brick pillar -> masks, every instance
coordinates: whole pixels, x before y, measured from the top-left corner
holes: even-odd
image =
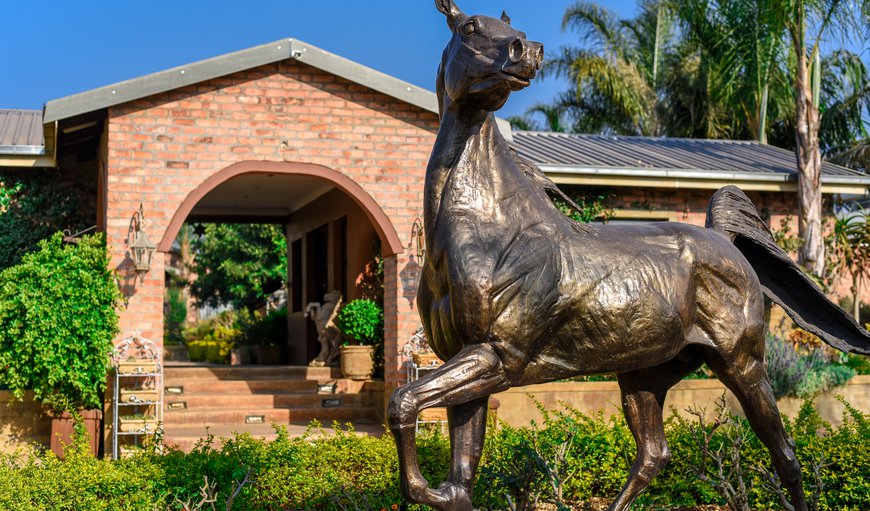
[[[387,402],[393,391],[406,381],[406,375],[400,351],[420,326],[420,320],[412,287],[407,275],[403,283],[403,271],[414,271],[419,272],[420,268],[416,257],[411,257],[406,253],[386,258],[384,268],[385,318],[385,402]]]

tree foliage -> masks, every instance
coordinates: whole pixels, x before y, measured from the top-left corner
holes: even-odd
[[[94,192],[91,184],[63,177],[57,171],[28,169],[27,171],[4,171],[0,177],[0,270],[18,263],[24,254],[35,249],[39,241],[65,229],[75,233],[93,225],[96,217]]]
[[[783,0],[641,0],[635,17],[623,19],[595,2],[579,1],[566,9],[562,26],[578,35],[578,45],[562,47],[545,62],[543,76],[568,78],[570,88],[548,104],[533,105],[523,117],[511,119],[517,129],[547,129],[551,131],[703,138],[753,139],[790,149],[795,148],[795,57],[786,34],[789,21]],[[870,82],[862,56],[835,45],[821,59],[819,108],[821,112],[820,137],[825,154],[858,167],[866,165],[868,121],[870,117]],[[855,9],[848,11],[843,3],[834,1],[828,7],[839,24],[813,25],[816,29],[832,31],[857,15]],[[866,11],[868,2],[860,3]]]
[[[113,272],[109,270],[105,243],[102,235],[85,236],[76,244],[64,244],[62,233],[39,242],[37,251],[25,255],[20,264],[7,268],[0,275],[0,383],[10,388],[16,397],[21,398],[26,390],[32,390],[36,400],[57,411],[101,407],[113,337],[119,331],[116,309],[119,305],[120,295]]]
[[[190,287],[192,296],[201,304],[232,304],[236,307],[252,310],[265,305],[267,296],[282,287],[287,279],[287,251],[286,238],[282,226],[269,224],[203,224],[197,228],[192,241],[194,259],[190,269],[197,275]]]

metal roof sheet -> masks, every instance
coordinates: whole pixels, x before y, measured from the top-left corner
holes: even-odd
[[[590,173],[631,175],[637,173],[666,176],[672,175],[727,178],[738,176],[755,180],[788,181],[796,179],[796,160],[793,152],[753,141],[718,140],[570,134],[546,132],[518,131],[513,134],[512,146],[519,154],[540,166],[546,172],[556,168]],[[858,171],[825,162],[822,170],[823,180],[833,182],[870,183],[870,176]]]
[[[0,109],[0,153],[9,154],[35,154],[44,147],[42,115],[42,111],[33,110]]]

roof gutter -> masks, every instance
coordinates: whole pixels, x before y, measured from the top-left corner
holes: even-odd
[[[52,122],[43,124],[45,145],[6,145],[0,146],[0,167],[47,168],[56,167],[56,146],[57,122]]]
[[[797,191],[796,174],[773,173],[767,174],[696,169],[655,169],[575,166],[540,164],[539,167],[558,184],[572,184],[622,186],[636,186],[666,188],[716,189],[729,184],[736,184],[747,190],[766,191]],[[822,175],[822,193],[833,194],[865,194],[870,188],[870,176],[856,176]]]

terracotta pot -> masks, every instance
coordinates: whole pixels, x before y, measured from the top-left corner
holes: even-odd
[[[63,446],[71,444],[73,440],[74,426],[74,419],[69,413],[65,412],[61,415],[52,417],[52,423],[50,445],[51,449],[58,457],[63,458]],[[84,423],[87,434],[90,440],[90,451],[94,456],[98,455],[101,427],[103,415],[102,410],[95,409],[93,410],[80,410],[79,413]]]
[[[281,352],[281,348],[278,346],[256,346],[255,351],[256,363],[262,365],[275,365],[280,364]]]
[[[342,346],[340,350],[341,369],[344,377],[356,380],[365,380],[371,378],[374,371],[374,367],[373,346]]]

